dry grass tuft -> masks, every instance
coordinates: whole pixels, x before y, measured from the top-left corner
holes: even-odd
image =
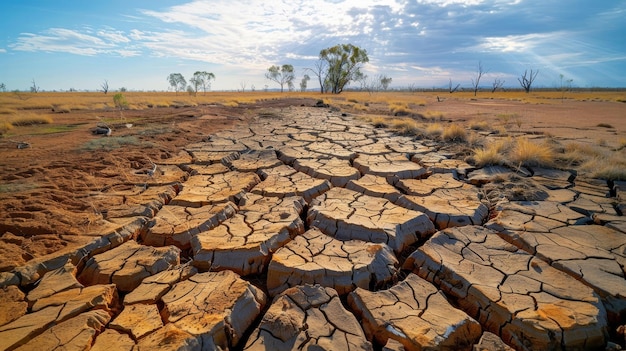
[[[0,122],[0,135],[4,135],[5,134],[12,129],[13,129],[13,125],[11,123],[4,121],[2,122]]]
[[[31,113],[21,113],[10,118],[10,123],[14,126],[27,126],[41,124],[49,124],[53,122],[53,120],[50,116]]]
[[[467,135],[466,131],[464,127],[458,124],[449,124],[444,128],[441,136],[444,141],[451,142],[462,142],[467,140]]]
[[[403,103],[394,102],[389,104],[389,108],[392,115],[397,116],[407,116],[413,114],[413,111],[409,108],[407,104]]]
[[[438,111],[426,111],[422,114],[425,119],[429,119],[434,121],[441,120],[443,119],[444,115],[442,112]]]
[[[226,107],[238,107],[239,105],[238,101],[232,100],[231,101],[223,102],[221,104]]]
[[[406,135],[421,135],[422,133],[421,128],[420,130],[419,125],[415,120],[409,119],[393,119],[391,127],[396,130],[401,134]]]
[[[432,138],[436,138],[440,137],[443,132],[444,128],[443,127],[440,123],[432,123],[427,126],[425,130],[426,135]]]
[[[517,138],[516,142],[509,154],[510,161],[515,164],[521,166],[533,166],[548,167],[553,166],[556,160],[556,154],[553,148],[546,143],[539,143],[533,142],[526,138]]]
[[[469,125],[470,129],[480,131],[484,131],[489,130],[489,123],[486,121],[471,121]]]
[[[475,163],[478,167],[482,167],[490,165],[503,165],[507,164],[507,160],[506,153],[511,149],[512,139],[501,139],[490,143],[485,147],[478,149],[474,149],[474,154],[473,158]]]

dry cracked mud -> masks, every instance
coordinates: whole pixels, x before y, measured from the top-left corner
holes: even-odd
[[[154,164],[137,164],[138,171],[86,195],[99,215],[81,235],[71,230],[56,234],[38,226],[39,211],[31,216],[21,211],[2,224],[25,233],[46,232],[41,238],[3,234],[0,264],[0,349],[8,350],[92,349],[97,350],[297,350],[306,348],[328,350],[496,350],[505,344],[518,350],[603,349],[616,340],[615,330],[626,323],[626,240],[624,183],[578,178],[574,172],[552,169],[491,167],[475,169],[437,143],[396,134],[326,108],[292,107],[263,112],[236,128],[221,130],[154,160]],[[26,245],[47,245],[46,255],[30,258],[19,255]],[[519,186],[533,198],[519,199]]]

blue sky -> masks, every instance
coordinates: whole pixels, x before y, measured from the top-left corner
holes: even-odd
[[[450,79],[468,89],[480,63],[487,72],[481,84],[487,89],[496,78],[505,80],[505,85],[519,87],[517,79],[526,69],[540,70],[534,86],[553,87],[560,85],[560,75],[578,87],[626,87],[626,0],[297,0],[289,1],[197,0],[193,1],[153,0],[58,0],[3,1],[0,13],[0,81],[9,90],[27,90],[33,78],[43,90],[96,89],[107,79],[111,89],[164,90],[168,88],[167,75],[178,72],[189,78],[196,71],[209,71],[217,76],[211,87],[217,90],[248,89],[278,88],[277,84],[265,79],[264,75],[269,65],[289,63],[296,68],[297,82],[305,73],[305,67],[313,68],[320,50],[341,43],[351,43],[367,50],[371,61],[363,69],[370,78],[382,74],[393,78],[392,87],[446,87]],[[313,79],[308,87],[317,87]]]

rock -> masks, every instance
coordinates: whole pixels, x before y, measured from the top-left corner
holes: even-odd
[[[97,334],[103,330],[110,319],[110,315],[105,310],[94,310],[83,313],[73,318],[52,326],[16,349],[16,351],[37,350],[43,351],[50,350],[89,350]]]
[[[144,304],[135,304],[133,305],[125,306],[124,310],[110,323],[109,327],[118,331],[130,334],[132,338],[136,340],[162,327],[163,325],[157,306],[153,304],[148,305]]]
[[[4,325],[17,319],[23,316],[27,313],[28,304],[25,300],[25,295],[16,285],[10,285],[12,286],[7,286],[0,289],[0,326]]]
[[[220,272],[210,272],[197,274],[184,281],[177,283],[162,299],[164,307],[161,313],[164,321],[173,324],[181,330],[201,338],[205,346],[209,341],[219,347],[226,349],[237,345],[247,329],[257,317],[266,304],[266,296],[262,291],[242,279],[230,270]]]
[[[81,288],[84,286],[78,282],[76,278],[77,268],[72,263],[68,262],[62,267],[45,273],[35,288],[29,292],[27,297],[28,301],[33,302],[45,297],[47,297],[62,291],[74,288]]]
[[[251,150],[244,153],[236,160],[227,161],[226,164],[234,170],[241,172],[256,172],[261,169],[277,167],[284,164],[277,158],[275,150]]]
[[[386,178],[368,174],[356,180],[350,180],[346,186],[346,188],[369,196],[384,198],[394,203],[395,203],[402,194],[393,186],[389,184]]]
[[[263,180],[251,190],[252,193],[268,197],[278,197],[280,198],[292,196],[302,196],[307,203],[310,203],[312,199],[320,195],[329,190],[332,186],[328,180],[316,179],[306,174],[297,171],[289,166],[284,165],[275,168],[263,170],[259,172]]]
[[[336,158],[331,158],[329,159],[304,159],[296,160],[293,164],[293,168],[299,171],[307,174],[314,178],[329,180],[332,186],[343,187],[351,180],[359,179],[360,175],[358,170],[352,167],[349,161]]]
[[[0,327],[0,349],[12,349],[27,342],[51,327],[64,321],[77,316],[92,309],[100,310],[106,314],[111,314],[118,301],[117,291],[114,285],[101,285],[91,287],[71,289],[37,301],[32,307],[32,312],[25,315],[5,325]]]
[[[501,239],[496,233],[482,227],[469,226],[446,229],[437,233],[405,261],[404,268],[415,272],[432,283],[454,299],[464,311],[477,320],[489,331],[497,334],[508,344],[520,350],[548,350],[566,348],[599,348],[604,346],[607,340],[607,328],[606,311],[599,298],[591,289],[575,279]]]
[[[241,196],[261,181],[255,173],[232,171],[224,174],[217,174],[209,176],[199,175],[191,176],[184,185],[182,190],[170,203],[170,205],[189,207],[199,207],[214,204],[225,203],[229,201],[237,203]]]
[[[173,246],[158,248],[140,245],[134,241],[130,241],[122,245],[104,253],[94,256],[87,261],[83,270],[80,274],[78,278],[84,285],[107,284],[112,283],[117,285],[119,290],[125,292],[130,292],[138,286],[144,278],[167,269],[180,263],[180,249]]]
[[[174,245],[182,249],[186,249],[190,247],[191,238],[204,231],[210,230],[235,214],[237,210],[236,205],[230,202],[216,204],[199,207],[188,207],[168,205],[164,206],[154,219],[149,222],[150,229],[142,235],[143,243],[147,245],[158,246]]]
[[[307,217],[308,225],[317,227],[323,232],[340,240],[358,240],[376,243],[386,243],[396,252],[400,252],[407,246],[417,242],[419,238],[425,238],[434,232],[434,226],[425,214],[403,208],[393,204],[387,200],[364,195],[347,189],[339,188],[333,188],[317,198],[312,202]]]
[[[173,324],[166,324],[165,326],[139,340],[133,351],[149,351],[153,350],[166,351],[183,351],[220,350],[212,343],[210,339],[204,340],[197,336],[180,329]]]
[[[272,254],[295,236],[304,232],[304,224],[300,217],[304,207],[304,200],[300,197],[288,197],[284,198],[266,197],[254,194],[249,194],[242,201],[239,212],[215,228],[201,233],[192,238],[191,245],[194,257],[193,264],[201,269],[224,270],[232,270],[241,275],[257,274],[265,271]]]
[[[316,228],[312,228],[303,234],[296,237],[285,246],[274,253],[268,269],[267,287],[270,295],[274,296],[290,287],[306,284],[317,284],[335,289],[341,296],[358,287],[366,289],[383,287],[393,282],[397,274],[397,267],[398,262],[390,248],[384,244],[369,243],[357,240],[340,241],[324,234]]]
[[[473,189],[463,188],[459,189],[437,189],[431,195],[425,196],[416,196],[408,195],[402,196],[397,200],[396,204],[409,209],[425,213],[435,225],[436,228],[441,229],[469,225],[480,225],[487,219],[490,210],[479,200],[477,191]]]
[[[112,329],[107,329],[99,335],[98,335],[90,351],[110,351],[114,350],[119,351],[132,351],[136,343],[126,334],[120,333]]]
[[[400,179],[410,179],[419,178],[425,175],[428,172],[422,166],[407,159],[404,155],[400,154],[386,153],[387,154],[375,155],[360,155],[353,162],[354,166],[363,174],[370,174],[387,178],[389,182],[394,183]]]
[[[348,301],[351,308],[360,319],[368,339],[381,345],[387,344],[389,339],[395,340],[401,343],[405,350],[471,350],[473,344],[480,338],[482,331],[481,326],[473,319],[461,311],[451,306],[443,294],[439,291],[433,285],[414,274],[409,274],[406,279],[388,290],[373,292],[358,288],[348,296]]]
[[[253,331],[244,348],[245,351],[262,350],[345,350],[372,350],[372,345],[366,340],[362,330],[354,315],[345,310],[336,291],[327,287],[305,285],[288,289],[274,299],[270,307],[263,317],[259,327]]]
[[[187,279],[198,272],[196,268],[188,265],[183,265],[178,267],[164,271],[148,277],[143,280],[139,286],[124,297],[124,304],[129,305],[139,303],[150,304],[154,304],[158,302],[164,294],[168,292],[175,283]]]

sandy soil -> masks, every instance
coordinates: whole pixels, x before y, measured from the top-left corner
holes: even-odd
[[[123,112],[125,119],[113,124],[113,137],[124,137],[131,143],[118,148],[109,149],[100,142],[106,137],[90,133],[99,118],[119,119],[116,111],[79,111],[55,115],[53,124],[18,128],[15,135],[0,140],[0,271],[9,270],[34,258],[69,249],[94,238],[83,234],[98,232],[101,218],[98,208],[88,201],[85,195],[124,182],[128,174],[145,171],[151,167],[151,160],[165,159],[176,155],[184,145],[199,141],[217,131],[237,125],[243,125],[261,109],[315,104],[313,99],[282,99],[237,107],[207,106],[180,108],[156,108],[147,110]],[[503,115],[515,116],[520,133],[548,133],[560,139],[597,143],[601,140],[610,145],[616,145],[626,138],[626,104],[610,102],[575,102],[571,101],[538,105],[512,101],[482,100],[456,100],[447,96],[443,102],[431,101],[425,109],[441,111],[446,120],[457,121],[484,120],[490,123],[502,123]],[[46,128],[69,125],[71,130],[61,133],[45,133]],[[18,149],[16,141],[24,141],[30,143],[30,148]],[[597,127],[599,123],[609,124],[613,128]],[[131,128],[126,127],[127,121],[134,121]]]

